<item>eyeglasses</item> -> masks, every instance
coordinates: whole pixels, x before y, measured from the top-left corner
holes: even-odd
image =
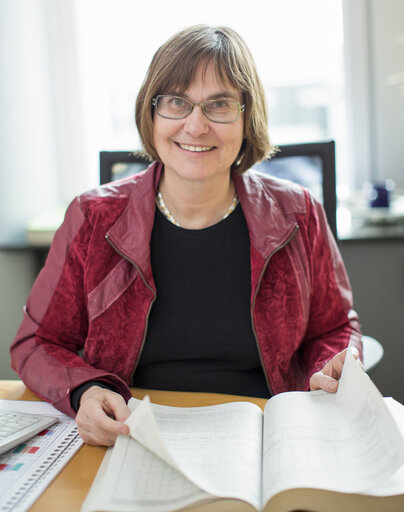
[[[190,114],[195,106],[200,106],[204,114],[208,120],[218,123],[232,123],[236,121],[241,113],[245,111],[245,105],[240,105],[239,101],[221,98],[198,103],[199,102],[193,102],[182,97],[171,95],[158,95],[152,100],[152,104],[155,108],[158,115],[168,119],[183,119]]]

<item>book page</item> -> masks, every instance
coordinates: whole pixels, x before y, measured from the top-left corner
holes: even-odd
[[[186,408],[167,407],[133,399],[129,403],[133,417],[127,421],[131,429],[131,436],[119,436],[108,458],[102,466],[82,510],[90,511],[99,509],[124,512],[140,510],[150,512],[175,510],[193,503],[210,501],[215,497],[229,497],[245,501],[258,510],[261,506],[262,434],[262,412],[258,406],[244,401],[206,407]]]
[[[161,434],[150,404],[150,399],[147,395],[142,401],[131,399],[129,404],[132,413],[124,423],[127,424],[130,430],[130,435],[146,448],[179,472],[182,472],[180,467],[176,463],[166,446]]]
[[[202,502],[210,499],[209,495],[201,490],[181,474],[130,436],[119,436],[113,448],[109,448],[90,491],[82,507],[81,512],[92,512],[103,510],[125,512],[162,512],[180,509],[197,502]]]
[[[404,440],[376,387],[362,370],[350,351],[348,351],[337,394],[330,394],[322,391],[308,392],[293,392],[278,395],[270,399],[265,408],[264,429],[263,494],[265,503],[273,494],[294,487],[313,487],[345,492],[365,492],[385,480],[397,470],[404,463]]]
[[[390,496],[398,494],[404,494],[404,463],[389,477],[384,481],[365,493],[376,496]],[[395,420],[404,439],[404,406],[390,397],[388,398],[384,398],[384,401]]]
[[[214,496],[228,496],[247,501],[257,508],[261,505],[262,418],[262,411],[254,404],[246,402],[235,402],[219,405],[190,408],[176,408],[151,404],[153,412],[166,447],[177,466],[196,486]]]

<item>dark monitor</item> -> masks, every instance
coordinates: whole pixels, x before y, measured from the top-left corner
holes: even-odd
[[[336,197],[335,141],[322,142],[282,145],[278,146],[279,150],[272,158],[255,165],[254,168],[263,173],[290,180],[299,184],[309,189],[313,196],[323,204],[329,224],[335,238],[337,238],[336,217],[337,204]]]
[[[280,145],[279,150],[272,158],[255,165],[254,168],[260,172],[296,182],[308,188],[317,199],[323,204],[331,230],[336,238],[336,196],[335,173],[335,145],[334,141],[285,145]],[[137,173],[145,169],[150,163],[146,158],[126,151],[101,151],[100,156],[100,180],[101,184],[117,180]]]
[[[150,163],[151,162],[144,157],[127,151],[100,151],[100,184],[103,184],[122,179],[142,171],[147,168]]]

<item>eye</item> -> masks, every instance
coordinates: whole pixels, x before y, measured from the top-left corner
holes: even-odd
[[[177,108],[188,107],[188,103],[185,99],[178,97],[173,96],[173,97],[168,98],[168,104],[169,106]]]
[[[228,100],[223,99],[219,99],[212,102],[211,107],[218,110],[224,110],[229,109],[231,105]]]

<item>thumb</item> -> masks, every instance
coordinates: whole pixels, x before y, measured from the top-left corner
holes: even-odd
[[[349,348],[351,352],[355,359],[358,359],[359,357],[359,352],[358,348],[354,346],[350,346]]]

